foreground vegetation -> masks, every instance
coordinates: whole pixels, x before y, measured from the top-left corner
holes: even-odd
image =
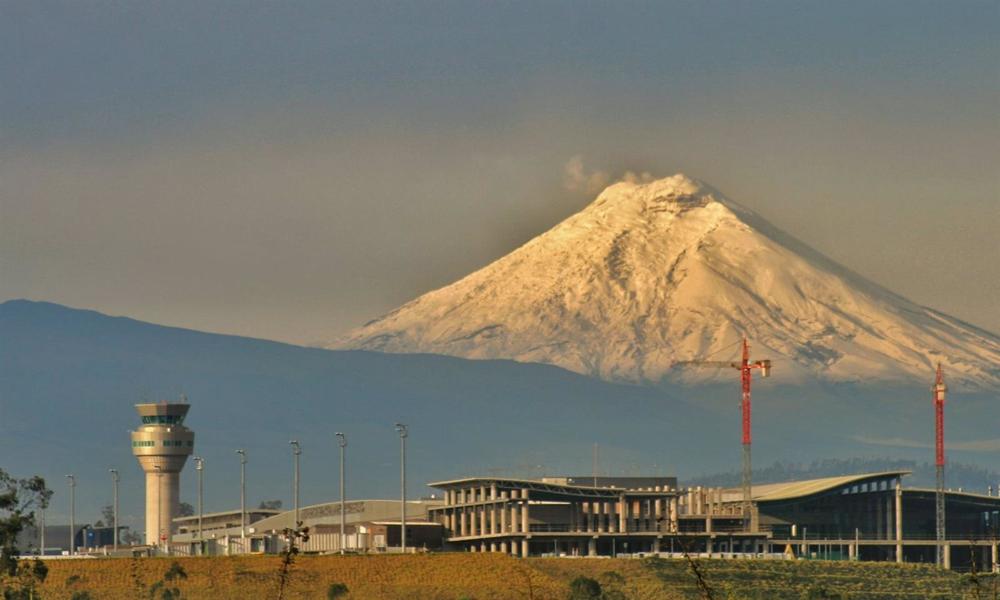
[[[812,561],[698,561],[650,559],[634,560],[546,558],[522,560],[493,554],[431,554],[402,556],[296,556],[281,588],[282,556],[258,556],[185,558],[68,560],[48,561],[49,573],[33,597],[45,599],[130,600],[150,598],[160,600],[249,600],[278,598],[297,599],[503,600],[510,599],[549,600],[644,600],[831,599],[995,599],[995,578],[939,571],[928,566]]]

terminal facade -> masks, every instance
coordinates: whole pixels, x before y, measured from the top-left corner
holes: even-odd
[[[640,485],[623,479],[603,478],[597,486],[565,483],[586,481],[586,478],[551,478],[536,480],[487,477],[458,479],[429,484],[443,492],[444,505],[430,508],[427,515],[443,527],[445,548],[474,552],[501,552],[519,556],[607,556],[655,553],[737,554],[745,556],[785,556],[934,563],[936,550],[933,489],[902,488],[907,471],[892,471],[753,486],[749,527],[744,526],[742,491],[738,488],[676,488],[676,484]],[[947,567],[968,567],[974,560],[981,570],[997,566],[1000,525],[1000,496],[949,490],[946,497],[947,539],[943,548]]]

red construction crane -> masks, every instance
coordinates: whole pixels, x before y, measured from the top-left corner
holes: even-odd
[[[947,388],[944,382],[942,367],[938,362],[935,384],[932,389],[935,412],[936,488],[935,500],[936,520],[937,563],[939,567],[944,567],[945,517],[945,493],[944,480],[945,476],[944,431],[944,407]]]
[[[752,525],[751,481],[752,477],[751,454],[752,435],[751,412],[751,395],[752,369],[760,369],[763,377],[769,377],[771,369],[771,360],[761,360],[750,362],[748,340],[744,337],[742,341],[742,357],[740,362],[734,362],[699,360],[680,361],[674,364],[678,366],[692,365],[697,366],[720,367],[734,368],[740,370],[742,389],[741,409],[742,413],[742,444],[743,448],[742,465],[743,519],[745,529],[749,530]]]

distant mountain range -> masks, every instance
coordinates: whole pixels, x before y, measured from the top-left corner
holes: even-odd
[[[877,458],[854,458],[850,459],[826,459],[803,463],[779,461],[755,468],[755,482],[760,484],[829,477],[862,473],[893,471],[911,471],[910,475],[904,478],[904,485],[910,487],[934,488],[936,484],[936,468],[933,462],[923,461]],[[980,466],[953,462],[947,466],[946,484],[948,488],[983,494],[990,492],[1000,495],[1000,473],[993,469]],[[681,482],[682,485],[718,487],[735,487],[739,485],[741,476],[737,470],[724,473],[700,476]]]
[[[0,466],[17,474],[44,474],[57,492],[52,513],[65,512],[64,474],[77,474],[79,504],[96,517],[99,507],[111,499],[107,468],[118,467],[127,486],[122,505],[139,511],[141,471],[132,455],[127,431],[139,423],[132,404],[187,396],[192,405],[187,423],[196,433],[196,453],[206,458],[208,509],[217,510],[239,505],[236,447],[249,449],[250,502],[280,497],[290,506],[290,438],[303,443],[303,502],[325,501],[337,496],[335,431],[348,434],[351,497],[395,497],[398,493],[398,439],[392,424],[408,423],[410,496],[430,494],[425,482],[476,473],[538,474],[591,471],[592,443],[600,442],[603,468],[666,472],[677,467],[676,453],[703,437],[689,425],[707,420],[711,413],[663,390],[601,382],[554,367],[502,361],[474,361],[438,356],[324,350],[160,326],[42,302],[12,301],[0,304]],[[187,467],[183,500],[194,502],[193,468]],[[716,467],[726,464],[720,454]]]
[[[749,337],[755,356],[773,359],[775,376],[785,383],[852,382],[866,385],[890,383],[930,385],[936,363],[943,363],[950,384],[970,389],[1000,390],[1000,337],[932,309],[918,305],[842,267],[709,186],[683,175],[652,181],[622,181],[607,188],[589,206],[504,257],[450,285],[428,293],[332,342],[327,347],[401,353],[431,353],[478,359],[502,359],[551,364],[611,381],[638,382],[727,380],[729,372],[675,367],[675,363],[708,357],[718,361],[737,359],[740,338]]]
[[[122,514],[139,517],[142,474],[132,455],[127,431],[138,424],[132,404],[187,396],[192,405],[188,423],[196,433],[196,453],[206,459],[206,510],[222,510],[239,506],[237,447],[248,448],[249,503],[278,498],[290,505],[291,459],[289,439],[302,442],[303,504],[337,497],[335,431],[348,433],[349,497],[394,497],[398,492],[398,438],[391,425],[399,420],[410,425],[408,478],[411,497],[431,493],[424,482],[474,474],[526,476],[591,472],[593,444],[598,443],[600,474],[676,474],[683,479],[732,470],[739,464],[738,384],[735,376],[719,384],[644,386],[610,383],[550,366],[498,360],[470,360],[430,355],[325,350],[161,326],[42,302],[12,301],[0,304],[0,466],[18,475],[42,473],[57,492],[50,514],[53,523],[67,513],[64,474],[77,475],[78,519],[95,519],[112,494],[107,468],[118,467],[123,475]],[[918,461],[930,460],[933,416],[927,386],[867,385],[821,382],[788,386],[774,379],[760,381],[755,388],[755,464],[863,456]],[[990,465],[1000,447],[995,430],[1000,403],[995,392],[952,392],[948,405],[949,460]],[[182,499],[194,503],[194,470],[189,466],[183,474]]]

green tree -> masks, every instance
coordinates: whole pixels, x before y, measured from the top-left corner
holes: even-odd
[[[573,580],[570,584],[569,600],[600,600],[602,596],[602,589],[599,582],[590,578],[580,576]]]
[[[19,550],[17,546],[17,537],[26,528],[35,524],[34,507],[45,507],[53,494],[46,488],[44,479],[37,476],[25,479],[15,478],[0,468],[0,576],[14,577],[17,573]]]
[[[348,589],[346,585],[342,583],[333,583],[329,585],[327,592],[327,600],[335,600],[344,596],[348,593]]]

